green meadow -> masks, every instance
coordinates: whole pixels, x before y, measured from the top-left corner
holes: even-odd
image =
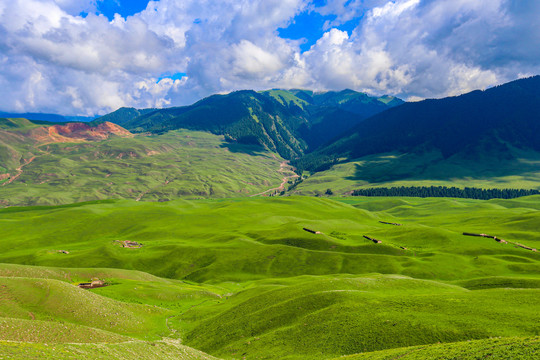
[[[55,205],[94,200],[113,199],[134,199],[144,201],[166,201],[179,198],[193,199],[210,197],[215,198],[249,196],[279,186],[283,177],[280,167],[282,159],[258,146],[227,143],[223,137],[203,132],[184,130],[171,131],[161,135],[140,135],[130,138],[113,136],[105,141],[94,141],[75,143],[36,144],[27,139],[18,143],[13,140],[15,129],[8,133],[0,133],[0,163],[7,164],[11,168],[1,171],[12,174],[17,174],[16,168],[34,156],[33,161],[22,168],[22,172],[16,180],[0,188],[0,206]],[[28,126],[38,126],[31,123],[22,130],[28,131]],[[1,141],[9,135],[7,143]]]
[[[387,153],[366,156],[352,161],[337,164],[327,170],[311,174],[301,183],[297,185],[291,193],[303,195],[324,195],[327,189],[331,189],[335,195],[345,195],[356,189],[379,187],[442,186],[462,188],[466,187],[506,189],[539,189],[540,172],[538,166],[540,159],[537,152],[520,150],[509,146],[509,152],[513,156],[503,155],[494,155],[489,153],[469,155],[458,154],[447,159],[443,159],[442,155],[435,151],[417,154],[413,153]]]
[[[107,200],[56,206],[13,207],[0,209],[0,227],[3,239],[0,252],[0,358],[73,358],[286,359],[331,359],[350,354],[352,359],[434,358],[443,359],[507,358],[528,359],[538,356],[540,328],[540,253],[513,244],[539,249],[540,196],[488,201],[444,198],[372,198],[352,197],[324,198],[294,197],[181,200],[152,202],[128,200]],[[96,278],[106,281],[108,286],[84,291],[75,285]],[[462,232],[485,233],[509,241],[501,244],[490,238],[466,236]],[[120,242],[126,240],[144,244],[141,248],[123,248]],[[381,240],[376,244],[363,236]],[[379,221],[402,224],[396,227]]]

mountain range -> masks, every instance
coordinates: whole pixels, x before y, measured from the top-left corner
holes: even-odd
[[[291,159],[313,150],[345,132],[367,118],[404,102],[391,96],[373,97],[350,90],[317,93],[305,90],[272,90],[260,92],[245,90],[223,95],[213,95],[189,106],[160,109],[149,109],[139,110],[131,108],[122,108],[95,121],[109,121],[120,125],[133,132],[144,132],[159,133],[180,128],[194,130],[205,131],[224,136],[228,141],[246,144],[258,144],[271,151],[277,152],[286,159]]]
[[[360,188],[387,186],[468,186],[501,188],[538,189],[540,149],[540,76],[515,81],[482,91],[478,90],[460,96],[409,103],[390,96],[374,97],[350,90],[335,92],[316,92],[305,90],[236,91],[225,95],[214,95],[187,106],[159,109],[123,108],[82,125],[64,124],[16,119],[3,119],[0,124],[0,180],[6,204],[59,203],[115,197],[166,200],[188,196],[228,196],[283,193],[314,195],[327,193],[346,194]],[[80,186],[67,192],[55,186],[62,184],[69,186],[76,183]],[[36,188],[34,197],[21,192],[23,186]],[[285,160],[295,167],[297,175],[291,176]]]
[[[0,118],[24,118],[32,120],[40,121],[55,122],[88,122],[93,120],[97,117],[79,116],[68,116],[56,114],[44,113],[27,113],[4,112],[0,111]]]

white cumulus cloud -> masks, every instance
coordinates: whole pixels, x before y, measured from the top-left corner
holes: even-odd
[[[291,88],[336,89],[349,88],[378,94],[387,93],[410,99],[448,96],[514,79],[520,75],[540,74],[540,2],[533,0],[328,0],[324,6],[314,7],[310,0],[172,0],[150,1],[146,9],[126,19],[117,14],[111,21],[102,15],[95,15],[100,0],[13,0],[0,3],[0,111],[43,111],[67,114],[91,114],[108,112],[121,106],[156,107],[188,104],[208,95],[240,89]],[[297,15],[312,12],[326,16],[325,32],[307,52],[301,52],[299,41],[281,38],[278,31],[292,23]],[[357,25],[349,32],[338,29],[344,23]],[[164,74],[186,73],[181,79],[164,76]]]

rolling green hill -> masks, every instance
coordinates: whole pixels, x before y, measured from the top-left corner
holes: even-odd
[[[540,295],[540,258],[537,252],[514,246],[514,242],[538,249],[539,195],[509,200],[488,200],[417,198],[253,198],[210,200],[180,200],[161,203],[127,200],[94,202],[58,206],[6,208],[0,210],[0,226],[3,238],[0,249],[0,356],[35,356],[63,358],[89,357],[136,358],[205,358],[205,353],[225,359],[249,358],[282,359],[329,359],[344,355],[379,358],[398,356],[444,358],[445,351],[466,358],[491,351],[494,356],[515,355],[525,359],[538,351],[539,317],[537,300]],[[74,286],[93,278],[103,279],[109,286],[84,291]],[[490,238],[463,236],[462,232],[487,233],[509,241],[501,244]],[[124,248],[120,242],[128,240],[144,244],[141,248]],[[383,241],[379,243],[370,242],[364,235]],[[384,224],[379,221],[398,223],[402,226]]]
[[[0,262],[34,265],[81,267],[111,267],[140,270],[157,276],[205,282],[252,280],[268,277],[345,273],[350,274],[379,273],[400,274],[417,278],[455,280],[482,276],[534,274],[538,267],[536,253],[486,239],[462,236],[462,232],[487,233],[538,248],[536,224],[539,216],[535,203],[539,195],[513,200],[426,199],[404,198],[399,200],[370,198],[344,198],[342,202],[313,198],[248,198],[233,200],[174,201],[162,203],[123,201],[108,201],[56,207],[15,207],[0,210],[4,241],[0,246]],[[130,240],[146,244],[142,249],[133,251],[122,248],[117,241]],[[379,219],[406,222],[407,226],[393,227],[379,223]],[[363,235],[383,240],[383,244],[372,244]],[[304,230],[303,226],[323,233],[318,236]],[[486,263],[473,261],[476,256],[485,257]],[[70,255],[55,253],[61,249],[70,251]],[[502,261],[508,254],[515,262]],[[165,253],[170,259],[167,263],[161,260]],[[479,214],[471,220],[473,212]],[[210,220],[213,228],[207,228]]]
[[[499,360],[512,359],[533,359],[539,356],[540,350],[540,340],[537,336],[533,338],[497,338],[491,339],[442,344],[404,348],[340,357],[341,360],[360,360],[364,359],[377,360],[388,360],[397,358],[407,360],[411,360],[432,359],[437,360],[456,359],[469,360],[486,358]]]
[[[540,293],[539,289],[520,290],[516,289],[499,289],[470,291],[436,282],[420,281],[404,277],[379,275],[358,277],[342,276],[290,279],[249,289],[232,296],[226,303],[216,305],[212,308],[197,307],[184,314],[181,319],[197,324],[184,338],[187,344],[222,357],[233,357],[241,354],[253,358],[314,359],[423,344],[443,343],[488,338],[494,336],[525,336],[538,333],[540,328],[530,320],[538,321],[536,299]]]
[[[171,300],[165,305],[181,303],[186,307],[198,299],[218,296],[206,289],[176,281],[157,278],[148,274],[131,271],[107,269],[66,269],[0,264],[0,358],[77,359],[85,358],[100,359],[213,359],[213,357],[181,344],[175,337],[173,329],[168,326],[173,310],[163,307],[163,295],[169,291]],[[139,288],[144,295],[135,302],[117,300],[78,288],[76,284],[97,277],[103,279],[117,287],[128,286],[132,294]],[[153,294],[150,289],[159,290]]]

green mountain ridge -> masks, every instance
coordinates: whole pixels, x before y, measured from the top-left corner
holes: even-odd
[[[89,141],[85,137],[70,142],[69,138],[47,134],[54,124],[23,120],[3,120],[0,124],[0,181],[3,205],[55,204],[112,198],[126,198],[164,201],[184,197],[219,197],[282,193],[288,189],[290,194],[323,195],[330,189],[334,194],[348,194],[357,189],[373,187],[418,186],[449,186],[487,188],[538,189],[540,152],[538,109],[539,76],[456,97],[404,104],[390,108],[383,104],[401,102],[391,97],[374,98],[351,90],[319,93],[303,90],[238,91],[225,95],[214,95],[189,106],[163,109],[144,109],[122,108],[88,124],[88,132],[111,119],[138,135],[119,139],[114,134]],[[291,159],[299,174],[308,169],[310,177],[295,180],[290,167],[282,168],[279,163]],[[365,120],[353,111],[375,111],[379,113]],[[257,170],[250,173],[249,166]]]
[[[401,100],[391,97],[376,98],[350,90],[335,92],[316,93],[305,90],[279,90],[257,91],[246,90],[233,92],[225,95],[213,95],[188,106],[159,109],[149,109],[141,110],[122,108],[95,121],[107,120],[121,125],[134,132],[148,131],[158,133],[180,128],[193,130],[208,131],[218,135],[224,135],[229,141],[245,144],[258,144],[271,151],[277,152],[286,159],[291,159],[313,150],[356,125],[369,116],[401,104]]]
[[[98,123],[107,121],[118,124],[118,125],[123,126],[127,122],[132,119],[146,114],[157,110],[152,108],[144,109],[138,109],[130,107],[122,107],[115,111],[95,119],[92,123]]]

